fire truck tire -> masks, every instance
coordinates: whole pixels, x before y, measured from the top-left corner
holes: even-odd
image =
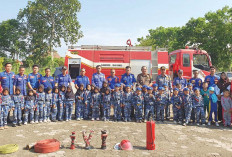
[[[40,141],[39,141],[35,144],[34,149],[35,152],[38,153],[49,153],[57,151],[60,149],[60,142],[58,140],[54,139],[48,139]]]

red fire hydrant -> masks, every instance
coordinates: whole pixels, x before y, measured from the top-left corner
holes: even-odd
[[[70,135],[71,140],[71,144],[70,149],[75,149],[75,145],[74,142],[76,137],[75,136],[75,132],[72,132],[72,135]]]

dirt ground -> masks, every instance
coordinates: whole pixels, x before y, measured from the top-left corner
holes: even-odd
[[[13,154],[5,155],[10,157],[15,156],[31,157],[36,156],[40,157],[61,156],[77,156],[90,157],[95,156],[99,157],[110,156],[120,156],[124,157],[129,156],[139,156],[137,157],[146,156],[232,156],[232,129],[228,128],[211,126],[184,126],[174,124],[170,121],[163,124],[156,124],[156,150],[152,151],[146,150],[146,123],[124,122],[82,121],[77,121],[73,120],[68,122],[63,122],[32,124],[15,127],[17,128],[10,127],[0,132],[0,145],[9,144],[19,144],[19,150]],[[61,142],[61,149],[57,152],[46,154],[39,154],[32,151],[25,150],[24,147],[28,144],[45,139],[52,139],[53,137]],[[81,132],[85,130],[89,132],[92,128],[94,132],[91,144],[96,149],[88,150],[83,149],[84,143]],[[113,147],[117,143],[124,139],[130,140],[134,148],[133,151],[114,150]],[[107,150],[101,150],[101,130],[105,129],[108,133],[107,142]],[[71,142],[70,137],[72,131],[75,131],[77,136],[75,141],[76,149],[71,151],[69,148]]]

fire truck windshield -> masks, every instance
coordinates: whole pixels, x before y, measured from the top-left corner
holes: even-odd
[[[209,71],[210,67],[209,66],[209,62],[208,57],[204,54],[194,54],[193,57],[193,66],[196,68],[203,70]]]

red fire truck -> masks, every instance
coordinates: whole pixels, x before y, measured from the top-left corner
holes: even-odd
[[[93,73],[97,72],[95,68],[98,64],[102,66],[102,72],[108,77],[110,74],[110,69],[116,69],[116,75],[120,78],[123,73],[125,73],[125,66],[132,66],[132,72],[136,77],[141,71],[141,66],[147,66],[151,75],[155,79],[158,74],[160,74],[160,67],[164,66],[168,69],[166,74],[170,74],[173,77],[177,75],[177,71],[181,68],[184,72],[184,77],[188,79],[192,77],[192,70],[197,69],[200,71],[201,78],[209,74],[209,66],[211,66],[211,61],[210,57],[207,52],[202,50],[188,49],[183,49],[174,51],[169,53],[166,49],[158,49],[153,52],[151,47],[127,46],[109,46],[89,45],[85,45],[81,46],[70,46],[66,53],[65,60],[65,66],[67,66],[71,77],[74,81],[79,74],[81,68],[86,68],[86,75],[91,79]]]

